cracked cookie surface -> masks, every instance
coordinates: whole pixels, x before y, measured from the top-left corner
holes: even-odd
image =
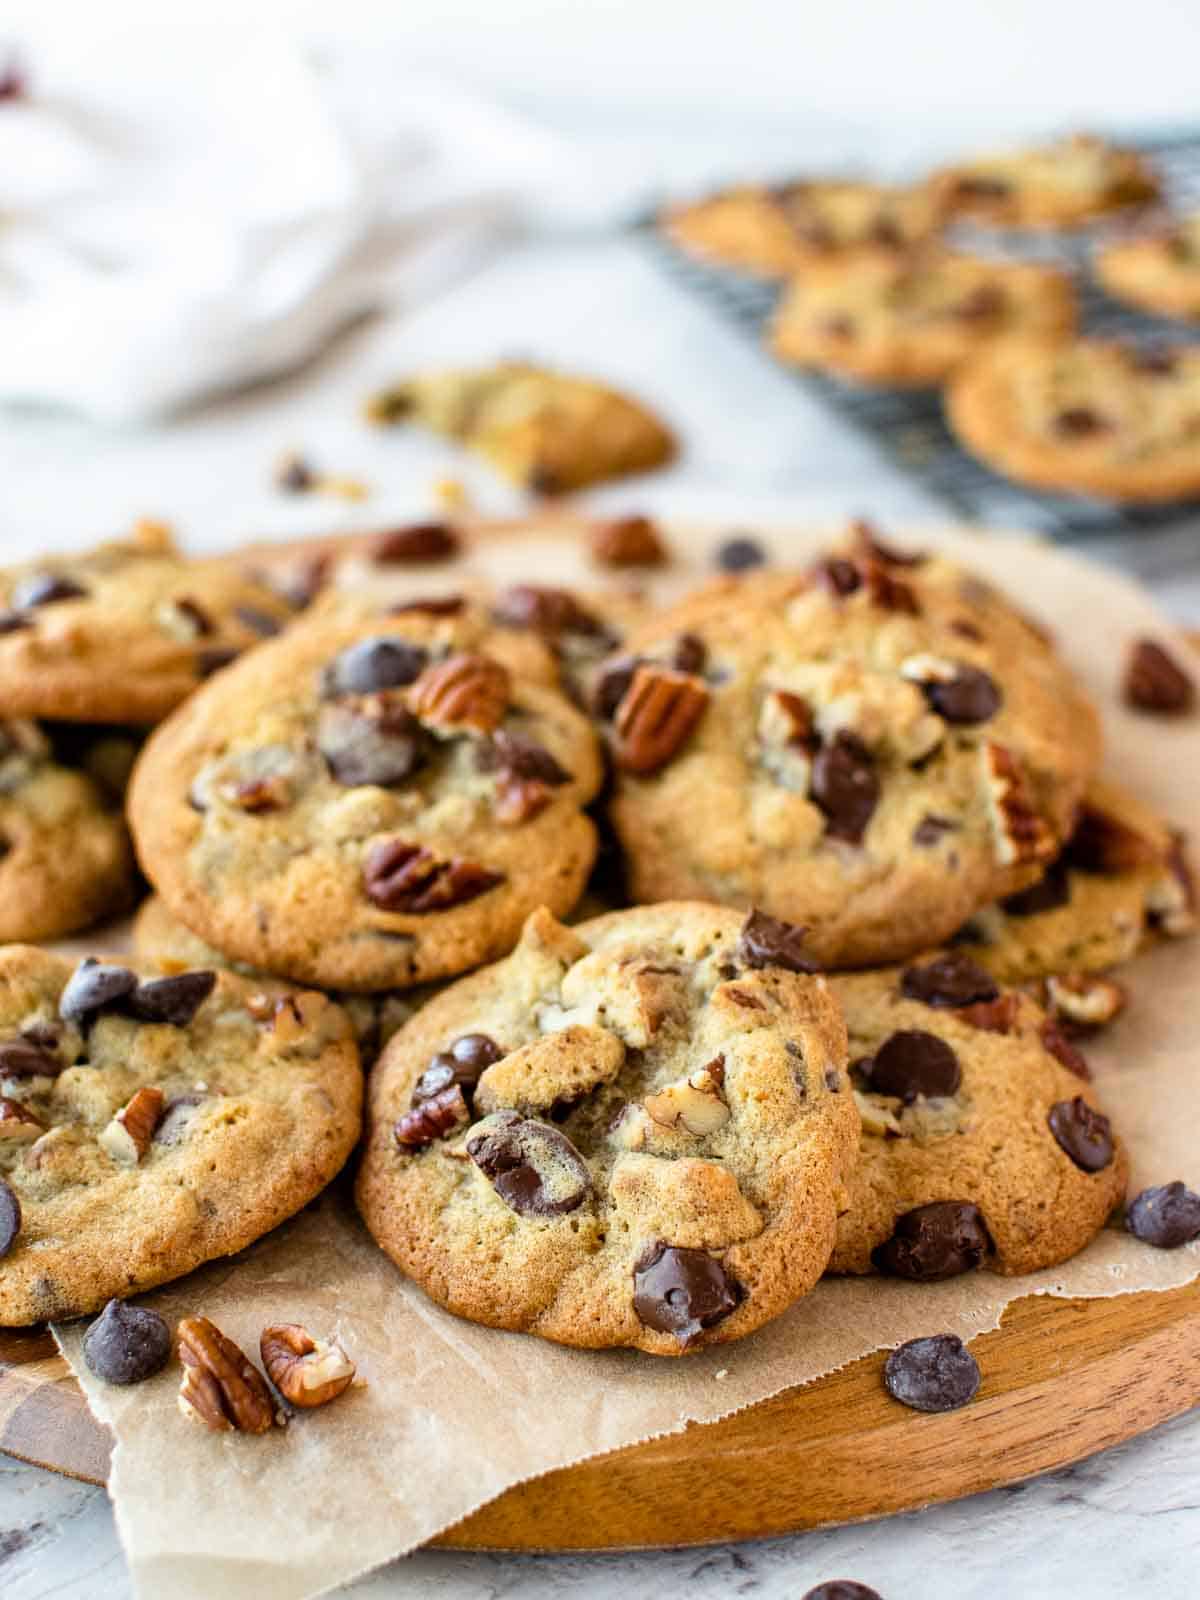
[[[829,1254],[838,1192],[859,1128],[845,1074],[844,1030],[824,980],[766,964],[768,949],[745,938],[742,915],[698,904],[670,904],[611,914],[569,929],[539,910],[508,960],[461,980],[433,1000],[393,1039],[373,1076],[366,1151],[358,1183],[359,1208],[379,1244],[436,1302],[471,1320],[587,1347],[625,1346],[667,1356],[745,1335],[812,1288]]]

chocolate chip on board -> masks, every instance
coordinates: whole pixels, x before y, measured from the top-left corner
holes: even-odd
[[[895,1222],[892,1236],[872,1251],[872,1262],[881,1273],[920,1282],[940,1281],[977,1268],[992,1248],[992,1241],[978,1207],[969,1201],[948,1200],[928,1203],[902,1214]]]
[[[812,799],[826,817],[827,833],[853,844],[859,844],[878,803],[880,787],[870,752],[853,734],[843,731],[819,750],[813,762],[810,789]]]
[[[511,1111],[501,1111],[482,1120],[467,1142],[467,1153],[492,1184],[498,1196],[519,1216],[542,1218],[561,1216],[578,1208],[591,1193],[591,1178],[585,1162],[565,1135],[543,1123],[524,1118]]]
[[[879,1047],[866,1070],[867,1085],[871,1092],[900,1099],[906,1103],[914,1102],[919,1096],[938,1097],[953,1095],[961,1083],[961,1071],[955,1051],[941,1037],[919,1030],[897,1030]]]
[[[1114,1153],[1110,1122],[1103,1114],[1093,1108],[1079,1095],[1072,1099],[1058,1102],[1052,1106],[1047,1118],[1048,1125],[1057,1143],[1076,1165],[1087,1172],[1101,1171],[1111,1163]]]
[[[152,1310],[133,1306],[112,1298],[88,1329],[82,1344],[83,1357],[90,1371],[105,1382],[116,1385],[131,1385],[143,1381],[161,1370],[170,1358],[172,1345],[170,1329],[164,1319]]]
[[[992,976],[960,952],[950,952],[923,965],[906,968],[901,975],[900,988],[904,997],[936,1008],[955,1009],[996,999],[1000,990]]]
[[[1125,1225],[1129,1232],[1145,1243],[1164,1249],[1175,1249],[1200,1237],[1200,1195],[1188,1189],[1183,1182],[1177,1180],[1166,1185],[1146,1188],[1131,1201],[1127,1209]]]
[[[634,1269],[634,1311],[643,1325],[656,1331],[673,1334],[682,1346],[689,1346],[706,1330],[733,1313],[742,1298],[741,1288],[726,1272],[722,1264],[704,1250],[674,1246],[660,1241],[639,1260]]]
[[[755,968],[778,967],[797,973],[813,973],[821,969],[802,945],[806,928],[777,919],[756,908],[751,911],[742,927],[737,948],[737,957],[744,965]]]
[[[138,987],[138,979],[135,973],[124,967],[100,963],[93,957],[87,957],[75,970],[61,993],[58,1012],[64,1021],[86,1026],[105,1008],[125,999]]]
[[[18,1197],[4,1180],[0,1178],[0,1257],[7,1255],[19,1234],[22,1223],[21,1207]]]
[[[933,1413],[955,1410],[967,1404],[977,1393],[981,1379],[980,1369],[975,1359],[959,1338],[948,1333],[909,1340],[890,1353],[883,1368],[883,1384],[893,1398],[914,1410]]]
[[[1151,639],[1141,638],[1134,643],[1127,666],[1123,683],[1124,696],[1128,704],[1136,709],[1163,715],[1177,715],[1191,710],[1195,702],[1195,685],[1193,679],[1163,647]]]

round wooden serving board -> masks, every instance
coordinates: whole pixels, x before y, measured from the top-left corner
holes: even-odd
[[[691,1545],[773,1535],[908,1510],[1000,1486],[1064,1465],[1129,1438],[1200,1402],[1200,1281],[1176,1290],[1091,1300],[1030,1297],[1011,1304],[1000,1328],[971,1344],[984,1374],[978,1399],[964,1412],[929,1417],[906,1410],[886,1396],[880,1376],[885,1353],[879,1351],[809,1386],[793,1389],[721,1422],[616,1452],[517,1486],[433,1542],[444,1548],[525,1551],[602,1550]],[[46,1331],[0,1331],[0,1448],[12,1456],[99,1484],[106,1476],[111,1443]]]

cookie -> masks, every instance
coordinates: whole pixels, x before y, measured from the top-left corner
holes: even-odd
[[[609,478],[646,471],[666,463],[676,452],[672,433],[651,411],[629,396],[599,382],[516,362],[486,368],[428,373],[381,391],[367,402],[368,418],[385,424],[412,419],[476,451],[513,482],[537,495],[557,495]]]
[[[962,445],[998,472],[1032,487],[1130,502],[1170,501],[1200,494],[1200,346],[1134,347],[1102,339],[1022,339],[1000,343],[974,357],[953,379],[946,394],[947,419]]]
[[[567,930],[543,910],[533,915],[511,957],[446,989],[392,1040],[372,1080],[367,1141],[358,1184],[359,1209],[380,1246],[435,1302],[470,1320],[587,1348],[624,1347],[670,1356],[747,1334],[812,1288],[829,1254],[838,1193],[858,1135],[846,1076],[843,1027],[824,980],[791,970],[793,931],[760,920],[748,939],[741,914],[700,904],[671,904],[620,912]]]
[[[625,853],[634,901],[701,898],[750,907],[805,925],[813,959],[826,966],[872,965],[900,958],[951,936],[977,907],[1027,886],[1059,851],[1100,750],[1095,712],[1044,637],[999,593],[943,556],[894,552],[861,527],[854,539],[807,573],[762,571],[721,579],[635,633],[597,678],[592,706],[611,743],[617,778],[609,812]]]
[[[110,1298],[131,1296],[246,1246],[309,1202],[339,1170],[355,1145],[361,1118],[361,1074],[349,1022],[323,995],[260,985],[226,973],[190,971],[162,979],[142,978],[126,967],[90,960],[79,965],[30,946],[9,946],[0,951],[0,1199],[17,1228],[0,1263],[0,1325],[20,1325],[95,1311]]]
[[[747,185],[733,188],[690,204],[675,206],[663,214],[659,225],[675,244],[692,255],[769,278],[785,277],[847,251],[865,247],[898,251],[929,239],[938,227],[940,207],[928,187],[903,188],[849,180],[801,180],[777,186]]]
[[[0,943],[59,938],[126,910],[133,898],[135,879],[133,855],[124,821],[112,801],[86,773],[57,762],[48,733],[30,720],[0,721]]]
[[[233,561],[185,559],[164,542],[134,539],[106,544],[81,554],[51,557],[0,571],[0,705],[9,716],[101,723],[154,724],[163,718],[203,680],[242,651],[285,626],[293,614],[290,605],[267,585],[245,575]]]
[[[1003,982],[1014,983],[1080,973],[1100,973],[1128,961],[1145,945],[1161,937],[1178,937],[1194,931],[1196,918],[1191,876],[1181,840],[1155,814],[1118,786],[1095,779],[1088,787],[1075,827],[1062,852],[1035,884],[975,913],[956,937],[955,945]],[[1087,986],[1078,996],[1079,1024],[1087,1025]],[[1069,1011],[1072,996],[1069,985],[1060,998]]]
[[[1113,243],[1096,253],[1094,264],[1095,275],[1111,296],[1152,314],[1191,320],[1200,319],[1200,213],[1171,221],[1152,232]]]
[[[193,968],[209,968],[234,971],[265,985],[279,981],[243,963],[232,962],[173,917],[159,896],[153,894],[141,903],[133,923],[133,947],[137,959],[143,966],[166,976]],[[432,988],[419,986],[405,991],[384,991],[373,994],[357,994],[335,991],[329,997],[345,1011],[352,1025],[364,1067],[372,1064],[386,1043],[434,992]]]
[[[1029,996],[1002,987],[958,951],[901,969],[835,976],[829,984],[845,1014],[850,1041],[851,1075],[863,1124],[858,1163],[848,1179],[848,1207],[839,1219],[832,1273],[880,1272],[927,1283],[980,1267],[1013,1276],[1068,1260],[1094,1237],[1123,1197],[1128,1170],[1124,1149],[1097,1108],[1091,1088],[1063,1059],[1086,1071],[1081,1058]]]
[[[987,260],[932,246],[907,256],[879,250],[859,252],[849,259],[815,263],[793,279],[776,312],[768,335],[771,352],[789,364],[819,369],[871,384],[900,387],[938,386],[981,346],[1014,333],[1068,333],[1075,324],[1075,297],[1067,276],[1044,266]]]
[[[515,675],[487,650],[491,636],[465,617],[419,611],[356,620],[316,619],[265,645],[207,685],[149,739],[130,784],[129,812],[139,859],[172,914],[231,959],[325,988],[363,991],[402,988],[459,972],[511,950],[528,913],[542,903],[564,913],[579,896],[595,854],[595,829],[582,811],[601,781],[598,754],[588,720],[555,690]]]
[[[1139,154],[1088,134],[1076,134],[1040,147],[976,158],[943,171],[932,182],[949,214],[991,224],[1019,227],[1072,227],[1134,205],[1145,205],[1158,197],[1161,188],[1152,167]]]

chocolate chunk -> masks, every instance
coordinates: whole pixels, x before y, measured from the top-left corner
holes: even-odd
[[[200,678],[207,678],[222,670],[236,660],[240,652],[236,647],[208,647],[198,651],[195,660],[195,670]]]
[[[979,1207],[968,1201],[946,1200],[928,1203],[904,1213],[896,1220],[891,1238],[872,1251],[872,1262],[881,1273],[921,1282],[939,1281],[976,1269],[993,1246]]]
[[[187,1026],[216,986],[216,972],[209,970],[194,970],[159,979],[141,981],[127,1000],[129,1012],[137,1020],[148,1023],[160,1023],[180,1027]]]
[[[51,573],[33,573],[19,580],[14,586],[10,596],[10,606],[17,611],[23,611],[49,604],[86,597],[88,590],[70,577]]]
[[[65,1021],[85,1027],[103,1010],[124,1000],[139,986],[136,973],[124,967],[100,963],[90,956],[79,964],[63,989],[59,1004],[59,1014]]]
[[[556,787],[569,782],[571,776],[542,745],[524,736],[499,729],[488,739],[480,743],[476,752],[476,764],[480,771],[502,771],[516,778],[541,782]]]
[[[838,557],[830,557],[820,562],[813,570],[814,579],[833,594],[844,597],[858,590],[862,584],[862,576],[856,564],[849,559]]]
[[[561,474],[553,468],[543,463],[535,463],[530,466],[526,475],[526,487],[532,493],[540,497],[550,497],[561,493],[563,489]]]
[[[432,739],[405,706],[383,694],[356,704],[337,703],[323,707],[317,726],[317,746],[336,782],[347,787],[370,785],[389,787],[404,783],[424,764],[432,748]]]
[[[127,1305],[113,1298],[87,1330],[82,1345],[83,1357],[90,1371],[101,1380],[114,1385],[132,1385],[151,1377],[166,1365],[172,1350],[171,1332],[163,1318],[149,1309]]]
[[[489,1036],[481,1033],[471,1033],[458,1037],[446,1050],[436,1053],[414,1086],[410,1104],[415,1107],[455,1084],[460,1087],[469,1106],[479,1079],[485,1069],[503,1056],[504,1052]]]
[[[762,545],[751,537],[739,535],[726,540],[717,549],[715,557],[716,565],[723,571],[733,573],[745,571],[766,564],[766,554]]]
[[[0,611],[0,634],[6,634],[22,630],[31,629],[34,625],[34,620],[24,613],[8,610]]]
[[[900,988],[904,997],[937,1008],[954,1009],[996,999],[1000,990],[990,974],[959,952],[951,952],[923,965],[905,969],[901,976]]]
[[[629,689],[638,666],[642,664],[642,658],[631,655],[621,655],[609,659],[600,668],[594,681],[591,695],[594,714],[603,721],[611,720]]]
[[[56,1077],[64,1070],[66,1064],[54,1049],[27,1039],[14,1039],[0,1042],[0,1078],[19,1078],[39,1076]]]
[[[1200,1237],[1200,1195],[1186,1188],[1183,1182],[1175,1181],[1166,1185],[1144,1189],[1130,1202],[1126,1216],[1126,1228],[1139,1239],[1158,1248],[1175,1249]]]
[[[872,219],[867,234],[869,242],[886,249],[901,249],[905,242],[902,230],[894,218],[881,215]]]
[[[807,928],[774,918],[759,909],[752,909],[741,930],[736,955],[741,964],[754,968],[778,967],[797,973],[814,973],[821,969],[804,947],[803,941]]]
[[[568,590],[532,585],[516,585],[499,596],[493,611],[494,618],[503,625],[533,629],[551,636],[564,633],[600,636],[605,630],[596,618],[586,611]]]
[[[379,535],[371,544],[370,559],[376,564],[416,564],[442,562],[453,559],[461,550],[461,542],[455,530],[443,522],[429,522],[416,524]]]
[[[893,1398],[914,1410],[933,1413],[955,1410],[971,1401],[979,1390],[981,1375],[977,1362],[958,1337],[946,1333],[909,1340],[889,1354],[883,1369],[884,1385]]]
[[[741,1287],[726,1272],[722,1264],[704,1250],[674,1246],[659,1241],[635,1264],[633,1307],[643,1325],[656,1331],[673,1334],[683,1347],[692,1344],[706,1328],[714,1326],[733,1312],[743,1297]]]
[[[1065,862],[1061,860],[1052,863],[1042,878],[1029,887],[1008,896],[1000,904],[1006,914],[1020,918],[1035,915],[1061,907],[1069,903],[1070,897],[1069,877]]]
[[[398,839],[381,840],[369,850],[364,865],[364,888],[369,899],[384,910],[398,913],[423,914],[449,909],[478,897],[504,881],[504,876],[473,862],[459,858],[440,860],[426,847]]]
[[[1055,431],[1066,438],[1081,439],[1093,437],[1097,434],[1106,431],[1108,424],[1104,418],[1093,409],[1085,406],[1077,406],[1064,409],[1057,414],[1054,420]]]
[[[492,1184],[498,1196],[519,1216],[548,1217],[564,1215],[578,1208],[591,1192],[591,1178],[585,1162],[567,1137],[544,1123],[525,1119],[513,1112],[500,1112],[483,1120],[467,1142],[467,1153]]]
[[[327,698],[353,694],[367,694],[408,685],[415,681],[428,663],[428,652],[399,638],[388,636],[379,636],[358,642],[342,650],[323,670],[321,683],[322,695]]]
[[[707,648],[703,640],[691,633],[683,633],[676,639],[670,663],[674,669],[685,673],[698,674],[703,672],[707,658]]]
[[[878,803],[880,787],[870,752],[853,734],[843,731],[837,734],[832,743],[822,746],[813,761],[810,785],[811,798],[825,815],[829,834],[855,844],[860,842]]]
[[[961,1083],[961,1072],[955,1051],[938,1036],[919,1030],[899,1030],[891,1035],[877,1050],[866,1073],[867,1085],[872,1092],[898,1098],[908,1104],[919,1096],[934,1097],[953,1095]]]
[[[1093,1108],[1080,1095],[1055,1103],[1048,1114],[1047,1123],[1057,1143],[1076,1165],[1086,1172],[1101,1171],[1111,1163],[1114,1153],[1110,1122],[1103,1114]]]
[[[958,824],[952,820],[933,814],[927,814],[918,824],[912,835],[913,843],[920,847],[931,847],[939,843],[944,835],[958,830]]]
[[[870,1587],[853,1580],[838,1579],[825,1582],[816,1586],[808,1591],[800,1600],[883,1600],[877,1591]]]
[[[973,725],[988,720],[999,710],[1002,700],[1001,692],[992,678],[980,669],[960,664],[954,678],[947,681],[930,681],[922,685],[924,693],[932,708],[947,722],[959,725]]]
[[[22,1213],[19,1199],[8,1183],[0,1178],[0,1257],[7,1255],[18,1237],[22,1223]]]
[[[273,616],[257,608],[247,605],[240,605],[235,608],[235,616],[248,628],[260,637],[264,638],[273,637],[281,631],[281,623]]]
[[[422,613],[435,616],[446,616],[459,614],[466,606],[466,598],[462,595],[449,595],[437,597],[419,598],[389,607],[387,615],[400,615],[412,613]]]
[[[1191,710],[1195,702],[1195,687],[1193,679],[1164,648],[1151,639],[1143,638],[1134,643],[1123,682],[1123,693],[1128,704],[1137,709],[1157,714],[1177,715]]]

